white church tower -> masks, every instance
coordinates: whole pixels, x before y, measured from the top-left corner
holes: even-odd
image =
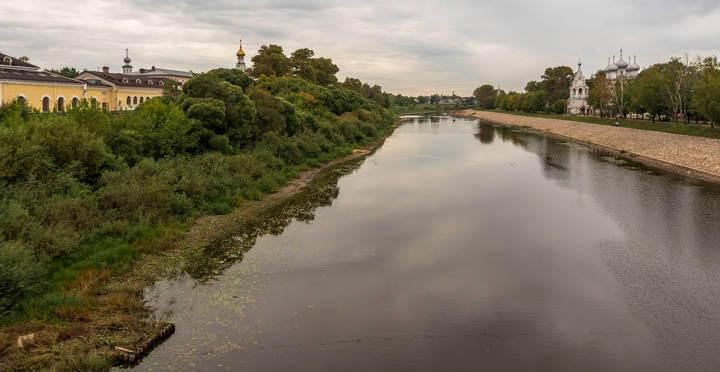
[[[570,115],[583,115],[587,114],[589,108],[587,104],[587,100],[589,93],[589,88],[585,78],[581,69],[581,62],[578,62],[578,69],[570,88],[570,96],[567,102],[567,113]]]
[[[237,58],[237,61],[236,68],[239,69],[244,72],[246,69],[246,65],[244,60],[245,54],[245,53],[242,48],[242,40],[240,40],[240,45],[238,50],[236,54]]]

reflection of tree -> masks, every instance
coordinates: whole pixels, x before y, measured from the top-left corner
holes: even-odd
[[[523,149],[527,150],[527,145],[525,139],[521,138],[520,133],[518,130],[508,127],[501,126],[497,128],[497,132],[502,140],[505,142],[510,142],[514,145]]]
[[[252,210],[240,219],[232,230],[223,232],[218,238],[201,246],[193,247],[184,253],[185,271],[192,277],[199,280],[208,280],[220,274],[225,270],[243,259],[245,253],[252,249],[255,244],[257,238],[267,234],[280,235],[289,224],[294,220],[306,222],[314,220],[314,211],[321,206],[329,206],[339,195],[337,184],[339,178],[354,171],[362,164],[364,158],[359,158],[350,162],[325,169],[310,184],[297,194],[277,202],[272,202],[258,209]]]
[[[486,144],[490,144],[494,141],[495,137],[495,128],[491,125],[487,123],[480,122],[478,125],[478,131],[475,136],[481,143]]]

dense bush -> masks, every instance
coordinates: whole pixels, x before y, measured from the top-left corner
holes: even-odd
[[[42,268],[36,261],[31,250],[28,249],[18,242],[0,242],[0,273],[0,315],[15,307],[21,299],[29,295],[39,293],[43,286],[43,279],[44,273]]]
[[[267,77],[254,81],[238,70],[218,69],[196,76],[184,84],[182,94],[150,99],[132,111],[111,114],[85,101],[61,116],[33,113],[21,101],[0,107],[0,268],[0,314],[25,307],[52,306],[63,301],[46,301],[42,299],[64,297],[55,293],[88,269],[118,271],[126,267],[145,250],[138,242],[159,231],[159,227],[184,222],[195,216],[229,212],[245,200],[252,200],[281,186],[302,167],[314,166],[344,154],[386,132],[396,119],[392,113],[357,92],[338,86],[321,86],[293,76]]]

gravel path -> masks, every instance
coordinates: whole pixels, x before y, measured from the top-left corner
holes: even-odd
[[[645,158],[656,160],[666,164],[656,164],[677,172],[688,173],[716,182],[720,181],[720,139],[715,139],[636,129],[578,122],[564,120],[528,117],[501,113],[470,110],[456,112],[460,115],[477,118],[508,125],[528,126],[540,131],[544,131],[577,140],[587,142],[618,151],[622,151]]]

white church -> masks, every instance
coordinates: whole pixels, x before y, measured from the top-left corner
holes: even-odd
[[[589,93],[589,88],[581,68],[582,64],[578,62],[578,69],[570,88],[570,96],[567,102],[567,115],[586,115],[592,112],[593,108],[587,104],[587,100]],[[616,62],[614,56],[611,64],[608,57],[608,65],[604,71],[609,82],[613,82],[619,79],[633,79],[637,77],[641,69],[635,56],[632,65],[623,60],[621,48],[620,55],[620,59]]]

